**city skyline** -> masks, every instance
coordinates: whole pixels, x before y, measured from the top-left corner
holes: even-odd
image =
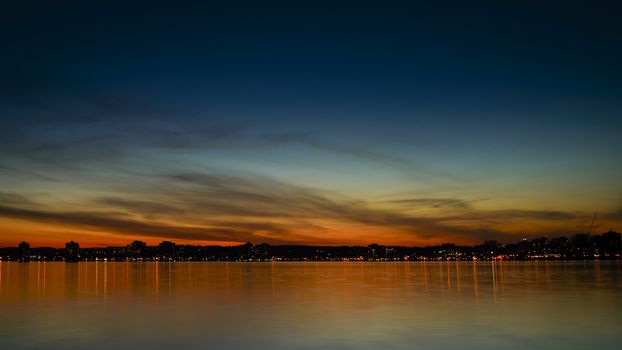
[[[367,246],[348,245],[336,246],[306,245],[278,245],[245,243],[240,245],[184,245],[169,241],[162,241],[155,245],[149,245],[145,242],[136,240],[122,246],[90,247],[81,247],[79,242],[71,241],[65,243],[64,248],[38,247],[31,247],[28,242],[23,241],[16,247],[0,247],[0,261],[16,261],[20,262],[43,261],[63,261],[67,262],[92,261],[228,261],[255,262],[296,261],[431,261],[550,260],[616,260],[622,258],[622,236],[619,232],[609,231],[601,234],[577,234],[569,237],[561,236],[552,238],[542,237],[529,240],[524,237],[521,241],[508,244],[489,240],[473,246],[459,245],[449,242],[437,245],[423,246],[401,246],[373,243]]]
[[[4,73],[0,90],[0,247],[15,246],[24,239],[34,245],[60,247],[71,239],[93,247],[139,240],[153,244],[167,239],[185,244],[237,245],[243,242],[315,245],[366,245],[375,242],[394,245],[421,246],[450,242],[473,245],[490,239],[508,243],[520,239],[622,229],[622,142],[622,69],[622,28],[614,5],[555,2],[539,4],[515,3],[382,4],[370,1],[354,7],[321,3],[247,5],[194,3],[171,7],[165,2],[133,2],[129,4],[88,4],[72,1],[26,9],[16,4],[2,23]]]

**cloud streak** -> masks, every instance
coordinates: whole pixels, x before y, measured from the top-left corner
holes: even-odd
[[[0,216],[40,222],[90,228],[94,230],[124,235],[193,240],[314,244],[318,242],[339,244],[350,241],[360,241],[360,234],[373,229],[388,229],[401,234],[406,241],[448,240],[478,242],[488,239],[513,240],[514,233],[503,229],[503,224],[515,220],[531,220],[561,223],[581,219],[583,214],[565,212],[509,209],[505,210],[477,210],[470,204],[474,201],[455,198],[429,199],[431,198],[396,200],[392,203],[438,208],[444,210],[435,217],[410,210],[382,208],[362,200],[347,198],[341,194],[290,184],[254,174],[226,175],[213,172],[199,173],[182,172],[153,177],[124,186],[110,189],[111,195],[93,198],[84,198],[82,203],[72,204],[92,208],[88,211],[64,210],[57,208],[53,210],[35,205],[26,198],[6,196],[0,198],[8,199],[0,208]],[[342,224],[357,224],[363,232],[340,232],[332,226]],[[374,241],[383,241],[381,236]]]
[[[4,206],[0,206],[0,216],[42,222],[104,230],[108,233],[172,239],[219,241],[227,242],[236,241],[242,242],[247,241],[256,241],[263,238],[244,228],[255,231],[268,230],[272,232],[285,233],[285,230],[265,223],[259,224],[249,224],[239,223],[235,225],[229,223],[228,227],[191,227],[149,223],[116,217],[100,213],[82,212],[62,212],[22,209]],[[289,241],[271,238],[267,241],[273,243],[289,243]]]
[[[69,85],[66,89],[71,102],[58,105],[32,100],[26,110],[11,110],[12,117],[0,122],[0,154],[50,167],[65,168],[76,168],[80,165],[98,160],[105,160],[109,163],[120,162],[126,157],[149,150],[156,153],[174,156],[184,152],[205,152],[217,150],[230,150],[255,152],[259,150],[300,145],[310,149],[365,161],[399,170],[419,179],[438,179],[455,180],[456,176],[441,172],[417,161],[389,153],[345,143],[340,144],[322,140],[320,136],[304,130],[265,133],[253,128],[249,123],[233,122],[224,123],[211,117],[197,117],[179,110],[172,110],[153,102],[140,103],[127,101],[122,98],[105,97],[96,92]]]
[[[491,199],[492,198],[487,198],[471,200],[467,200],[454,198],[409,198],[405,199],[401,199],[391,200],[387,202],[391,203],[409,207],[416,208],[424,207],[435,208],[451,208],[469,210],[467,209],[472,209],[472,203],[479,202]]]

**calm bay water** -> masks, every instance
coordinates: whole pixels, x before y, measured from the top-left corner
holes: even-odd
[[[622,349],[622,262],[610,262],[396,263],[195,263],[28,263],[0,262],[0,349],[166,349],[173,346],[182,349],[484,349]]]

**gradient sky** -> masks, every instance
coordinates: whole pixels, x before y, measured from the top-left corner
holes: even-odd
[[[35,246],[59,246],[73,239],[85,246],[125,244],[134,239],[211,244],[260,243],[429,245],[442,242],[477,243],[489,238],[511,243],[524,237],[586,232],[594,212],[599,212],[594,232],[622,228],[622,7],[614,1],[421,2],[359,1],[216,2],[100,1],[20,1],[18,6],[3,4],[0,13],[0,246],[12,246],[25,239]]]

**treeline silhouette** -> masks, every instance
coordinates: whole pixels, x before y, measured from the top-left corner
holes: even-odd
[[[155,246],[148,246],[144,241],[134,241],[123,247],[81,248],[77,242],[68,242],[64,248],[31,248],[28,242],[21,242],[18,247],[0,248],[0,260],[25,262],[34,261],[64,261],[68,262],[89,261],[263,261],[378,261],[475,260],[569,260],[620,259],[622,250],[621,233],[610,231],[599,235],[579,234],[569,237],[525,239],[513,244],[504,244],[491,240],[475,246],[462,246],[449,243],[434,246],[420,247],[389,246],[374,244],[367,246],[324,246],[255,244],[248,243],[236,246],[215,246],[179,245],[166,240]]]

